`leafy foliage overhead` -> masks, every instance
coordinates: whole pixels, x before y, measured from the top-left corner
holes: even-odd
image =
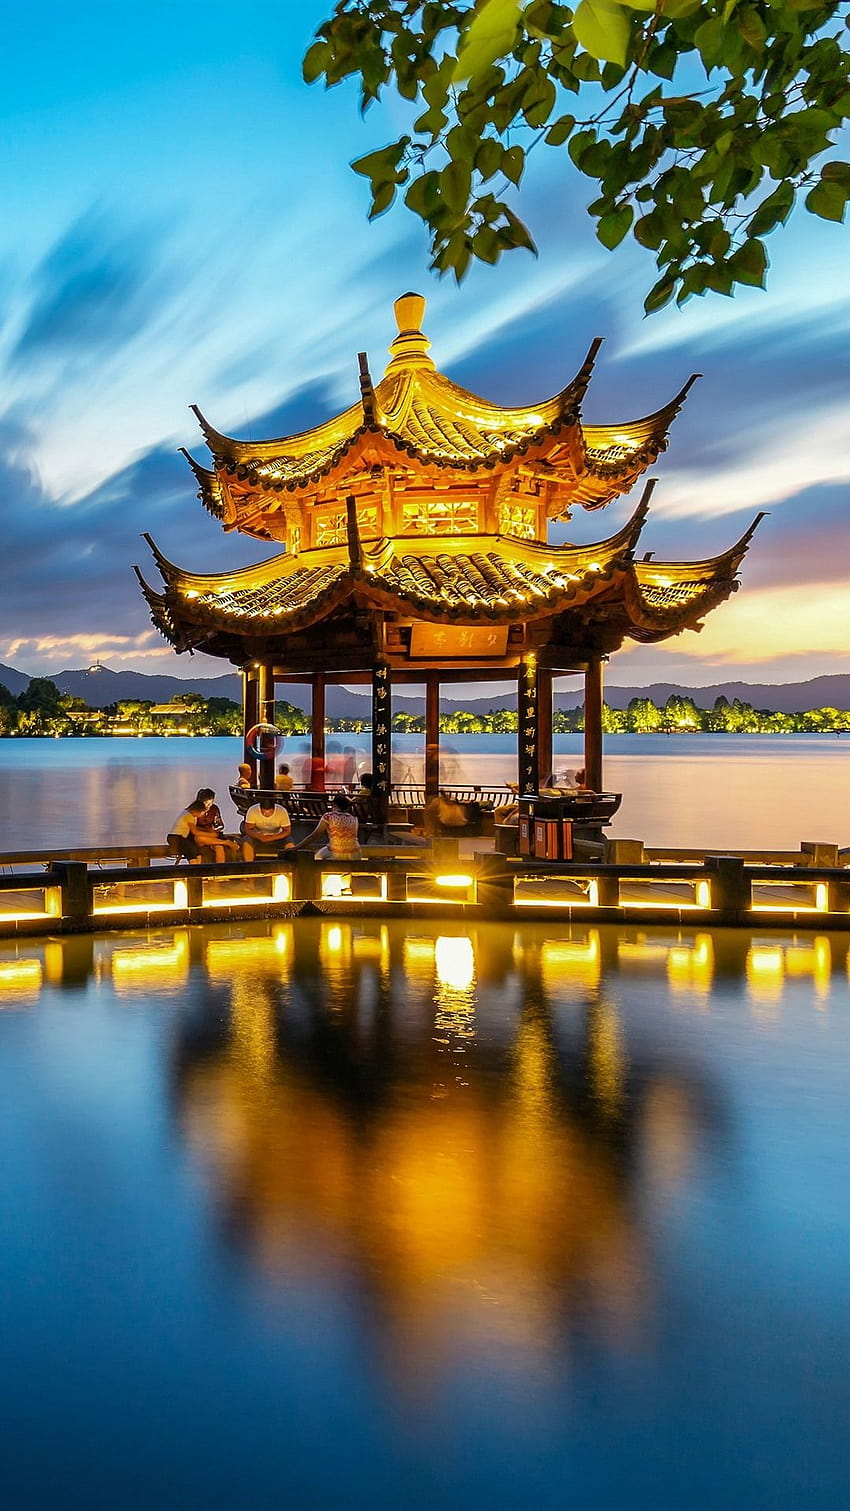
[[[835,137],[850,114],[850,72],[845,5],[803,0],[580,0],[575,10],[552,0],[480,0],[477,5],[440,0],[340,0],[304,57],[304,78],[332,85],[354,76],[364,110],[388,88],[410,103],[410,130],[352,165],[371,183],[371,219],[385,212],[402,191],[406,206],[424,221],[431,235],[432,268],[461,280],[474,258],[492,264],[513,247],[535,250],[532,234],[509,203],[525,172],[529,152],[541,146],[568,156],[595,187],[589,208],[601,244],[612,250],[629,234],[654,254],[660,275],[644,301],[647,312],[711,291],[731,295],[735,284],[764,285],[769,260],[763,237],[787,220],[799,197],[814,216],[841,222],[850,193],[850,164],[834,157]]]

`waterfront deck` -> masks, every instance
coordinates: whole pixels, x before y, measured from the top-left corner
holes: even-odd
[[[548,862],[510,856],[472,840],[441,839],[428,846],[367,846],[357,863],[317,862],[309,851],[261,862],[192,866],[166,865],[166,846],[115,846],[47,852],[8,852],[0,857],[0,937],[89,931],[140,924],[148,926],[315,913],[364,914],[393,917],[470,916],[488,918],[680,923],[850,930],[850,870],[839,864],[837,846],[808,844],[798,852],[762,852],[710,855],[689,851],[644,852],[638,841],[610,841],[605,861]]]

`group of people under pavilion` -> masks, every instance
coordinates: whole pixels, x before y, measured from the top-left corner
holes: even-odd
[[[324,761],[326,687],[334,683],[372,688],[371,762],[376,806],[386,812],[391,796],[392,691],[400,685],[425,685],[425,788],[428,799],[439,791],[439,706],[441,686],[511,679],[517,694],[517,784],[521,794],[536,794],[553,766],[553,679],[576,671],[584,676],[584,764],[589,789],[602,791],[603,664],[628,640],[652,645],[695,627],[737,588],[739,570],[757,520],[731,548],[708,560],[665,562],[637,552],[649,511],[651,481],[627,522],[613,534],[587,545],[550,543],[550,528],[568,524],[575,510],[598,511],[628,493],[659,457],[693,378],[664,406],[639,420],[610,424],[587,423],[582,411],[600,342],[595,341],[574,378],[556,395],[533,406],[501,407],[462,388],[436,369],[422,327],[425,299],[408,293],[394,303],[398,329],[384,376],[374,384],[366,355],[360,354],[359,400],[341,414],[299,434],[265,441],[235,439],[217,430],[196,410],[211,460],[209,467],[189,456],[203,506],[223,527],[280,546],[279,555],[216,575],[175,566],[148,537],[163,585],[153,589],[136,569],[155,625],[178,653],[198,651],[225,659],[242,671],[245,754],[257,788],[274,787],[274,757],[255,756],[250,734],[273,714],[276,686],[302,682],[310,685],[312,758]]]
[[[360,857],[359,824],[353,803],[346,793],[338,792],[330,799],[328,808],[311,832],[298,842],[294,841],[291,817],[287,807],[273,792],[261,793],[248,809],[242,822],[240,836],[228,835],[212,789],[202,788],[172,824],[166,839],[177,858],[198,865],[205,860],[220,864],[237,859],[250,863],[259,858],[276,857],[308,847],[315,847],[315,859],[354,860]]]

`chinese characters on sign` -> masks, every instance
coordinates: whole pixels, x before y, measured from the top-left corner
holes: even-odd
[[[539,786],[539,760],[537,739],[538,723],[538,685],[537,664],[535,658],[523,659],[520,666],[518,682],[518,718],[522,736],[519,745],[519,789],[521,794],[537,793]]]
[[[391,686],[388,666],[380,661],[373,669],[372,726],[373,773],[373,792],[376,798],[385,802],[389,794],[391,738]]]
[[[464,658],[469,657],[477,658],[502,657],[507,653],[508,626],[474,626],[470,627],[452,626],[445,627],[428,623],[415,623],[411,629],[410,658],[427,658],[435,656]]]

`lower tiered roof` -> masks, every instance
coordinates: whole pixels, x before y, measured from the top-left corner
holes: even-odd
[[[354,502],[348,502],[348,540],[342,545],[288,553],[236,571],[214,575],[192,574],[168,561],[147,536],[164,584],[160,591],[151,587],[136,567],[155,625],[178,651],[201,650],[237,661],[252,659],[258,641],[285,663],[288,638],[338,616],[371,613],[402,624],[420,621],[468,626],[523,623],[535,627],[537,644],[549,620],[548,641],[576,648],[584,640],[597,640],[604,623],[608,651],[627,638],[657,642],[688,628],[699,628],[703,616],[737,589],[737,572],[759,518],[729,550],[710,560],[684,563],[635,562],[634,553],[649,507],[646,495],[629,523],[614,536],[590,546],[553,546],[496,535],[386,538],[365,543],[359,540]]]

